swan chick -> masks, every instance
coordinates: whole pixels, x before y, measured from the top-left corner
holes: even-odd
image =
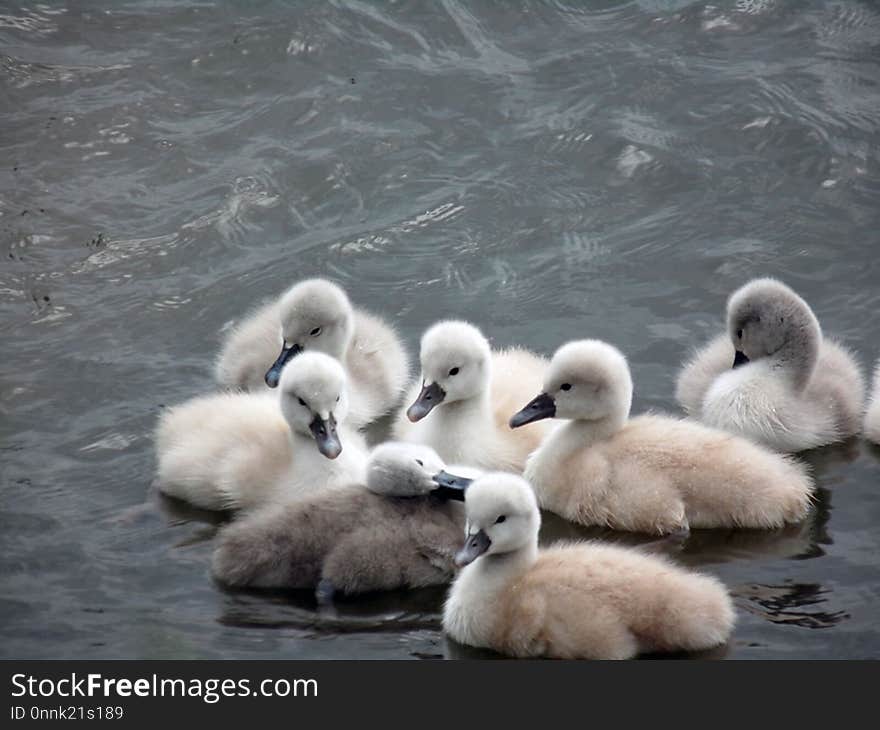
[[[322,602],[337,593],[347,594],[444,584],[450,581],[454,570],[454,556],[460,542],[464,521],[461,501],[470,479],[448,476],[457,480],[456,489],[446,484],[444,464],[431,449],[420,445],[387,443],[372,450],[367,468],[366,488],[359,483],[315,494],[307,500],[256,510],[223,530],[213,557],[213,575],[218,582],[229,587],[294,588],[315,588]]]
[[[398,440],[429,445],[446,461],[487,469],[521,472],[528,454],[537,447],[547,430],[542,424],[513,434],[506,426],[507,416],[525,388],[538,387],[547,361],[530,352],[515,348],[493,352],[481,331],[469,323],[458,321],[442,321],[429,328],[422,337],[420,351],[422,374],[421,386],[416,386],[409,407],[399,415],[394,427],[394,435]]]
[[[533,491],[525,480],[512,474],[486,474],[472,483],[465,502],[467,537],[455,560],[462,568],[451,589],[444,608],[443,629],[458,643],[492,649],[516,657],[626,659],[648,651],[702,650],[724,643],[731,633],[735,618],[730,596],[718,579],[684,570],[658,556],[595,542],[576,543],[538,550],[540,515]]]
[[[236,327],[225,341],[215,368],[217,380],[223,385],[252,391],[278,387],[284,366],[302,352],[321,352],[341,361],[348,374],[351,405],[350,425],[359,428],[394,409],[406,386],[409,368],[406,353],[395,331],[384,321],[353,306],[343,288],[325,279],[308,279],[295,284],[276,301],[263,306]]]
[[[819,322],[807,303],[789,287],[777,280],[765,278],[751,281],[731,295],[727,304],[727,334],[717,337],[685,366],[678,379],[676,396],[687,412],[709,425],[746,437],[782,452],[797,452],[842,440],[860,431],[865,387],[861,370],[848,350],[823,337]]]
[[[368,490],[377,494],[393,497],[405,497],[433,495],[463,501],[466,489],[481,471],[467,467],[452,467],[447,472],[447,466],[432,448],[425,445],[391,441],[378,445],[371,452],[367,463],[365,484]]]
[[[218,510],[250,508],[268,500],[289,498],[308,488],[331,485],[362,477],[366,456],[360,436],[343,428],[348,408],[345,371],[336,360],[320,353],[305,353],[283,372],[279,395],[228,393],[196,398],[163,414],[157,429],[158,485],[162,492],[206,509]]]
[[[509,420],[512,428],[546,418],[570,419],[553,432],[530,458],[524,474],[535,489],[541,506],[570,520],[585,525],[605,525],[616,529],[661,534],[686,531],[690,528],[742,527],[747,528],[774,528],[804,519],[810,505],[813,485],[803,466],[791,459],[739,437],[696,423],[651,414],[629,418],[634,389],[628,364],[621,351],[597,339],[570,342],[557,350],[547,371],[542,392]]]

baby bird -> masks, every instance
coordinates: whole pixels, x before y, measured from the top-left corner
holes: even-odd
[[[491,649],[517,657],[627,659],[644,652],[707,649],[726,642],[735,621],[730,596],[718,579],[684,570],[659,557],[631,549],[593,542],[569,544],[539,551],[537,543],[540,517],[534,494],[526,481],[512,474],[486,474],[469,487],[466,500],[467,538],[455,561],[464,567],[453,584],[444,609],[443,626],[446,633],[460,643]]]
[[[572,521],[587,525],[603,525],[627,531],[664,534],[684,532],[690,528],[730,527],[773,528],[804,519],[811,501],[812,483],[802,466],[793,460],[741,438],[696,423],[647,414],[629,420],[633,388],[628,362],[617,349],[601,341],[586,340],[567,343],[555,353],[545,376],[543,392],[510,419],[512,429],[539,419],[556,417],[570,420],[550,435],[528,461],[524,476],[533,486],[541,506]]]
[[[277,387],[284,365],[302,351],[322,352],[341,361],[348,375],[350,407],[349,424],[354,428],[360,428],[392,410],[400,400],[409,378],[408,360],[402,344],[392,327],[378,318],[352,306],[345,292],[338,286],[324,279],[311,279],[296,283],[279,300],[262,306],[233,329],[223,344],[215,369],[217,381],[224,386],[253,391]]]
[[[367,591],[420,587],[448,583],[452,576],[454,555],[460,542],[464,522],[461,501],[470,479],[448,474],[438,455],[429,447],[411,444],[387,443],[374,448],[367,463],[366,490],[361,482],[316,495],[305,501],[267,508],[253,513],[223,529],[213,557],[213,576],[222,584],[233,587],[317,588],[319,600],[328,600],[334,593],[355,594]]]
[[[399,440],[430,445],[447,461],[493,470],[521,472],[527,457],[538,445],[548,429],[541,424],[513,434],[506,426],[507,417],[522,392],[539,386],[547,361],[526,350],[515,348],[493,352],[483,334],[475,326],[459,321],[442,321],[424,332],[421,343],[422,386],[414,389],[412,403],[407,410],[399,415],[394,427],[395,437]]]
[[[284,370],[279,394],[224,393],[193,399],[164,413],[157,427],[158,483],[160,491],[208,510],[246,509],[270,501],[299,497],[312,490],[358,480],[363,476],[367,454],[361,435],[344,428],[348,408],[345,371],[332,357],[318,353],[305,353]]]
[[[797,452],[842,440],[858,432],[861,426],[864,392],[863,376],[851,354],[839,345],[823,337],[818,321],[807,303],[785,284],[770,278],[752,280],[733,294],[727,304],[727,334],[716,338],[685,366],[678,379],[676,397],[687,413],[710,425],[746,437],[782,452]]]
[[[864,425],[864,436],[875,443],[880,444],[880,362],[879,360],[874,375],[874,381],[871,401],[866,413]]]

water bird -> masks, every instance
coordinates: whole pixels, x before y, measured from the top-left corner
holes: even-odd
[[[405,349],[393,327],[378,317],[353,306],[344,290],[330,281],[317,278],[302,281],[292,286],[278,300],[262,305],[232,329],[225,339],[215,366],[215,378],[221,385],[239,390],[256,391],[277,387],[283,367],[301,352],[322,352],[340,361],[347,371],[350,404],[349,425],[360,428],[394,409],[401,398],[409,379],[409,365]]]
[[[801,463],[752,442],[696,422],[649,414],[630,418],[633,386],[629,365],[619,349],[597,339],[570,342],[557,349],[548,368],[541,393],[509,420],[513,428],[544,418],[568,419],[529,457],[524,474],[535,489],[540,506],[583,525],[605,525],[615,529],[660,534],[686,532],[691,528],[774,528],[804,519],[810,506],[813,483]]]
[[[394,427],[395,439],[430,445],[447,461],[486,469],[521,472],[527,457],[538,445],[549,428],[542,423],[513,433],[507,427],[507,417],[524,392],[539,385],[548,361],[527,350],[516,348],[492,351],[486,338],[478,328],[466,322],[449,320],[436,323],[423,334],[420,347],[421,383],[416,384],[407,401],[411,404],[398,415]]]
[[[208,510],[248,510],[266,502],[297,498],[308,492],[362,478],[367,456],[363,437],[347,426],[348,400],[345,371],[335,359],[320,353],[303,353],[284,370],[278,392],[250,393],[221,393],[195,398],[164,412],[155,431],[158,463],[157,485],[162,492]]]
[[[788,286],[770,277],[752,280],[731,295],[727,304],[727,333],[717,337],[692,357],[679,375],[676,393],[679,402],[688,414],[710,425],[748,438],[782,452],[797,452],[840,441],[859,432],[861,426],[865,386],[862,373],[851,353],[839,344],[823,336],[819,323],[809,305]]]
[[[369,456],[365,479],[331,491],[316,491],[308,500],[266,507],[245,516],[222,530],[212,564],[213,575],[219,583],[231,587],[286,588],[315,588],[319,601],[327,601],[337,594],[352,595],[369,591],[422,587],[449,583],[454,571],[454,556],[463,536],[464,518],[462,500],[476,471],[453,468],[452,474],[434,450],[422,445],[389,442],[376,447]]]
[[[465,504],[468,534],[456,560],[462,568],[451,589],[444,608],[443,629],[458,643],[491,649],[516,657],[627,659],[644,652],[709,649],[727,641],[735,620],[731,599],[722,583],[713,577],[685,570],[656,555],[596,542],[574,543],[538,550],[540,515],[533,491],[525,480],[513,474],[494,473],[481,476],[469,487]]]

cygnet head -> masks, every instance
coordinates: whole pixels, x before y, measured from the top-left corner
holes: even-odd
[[[625,357],[617,348],[599,340],[581,340],[565,344],[556,351],[545,374],[543,391],[510,419],[510,427],[514,428],[547,418],[558,418],[596,421],[610,419],[615,422],[623,422],[628,417],[632,401],[633,385],[628,364]]]
[[[321,353],[303,353],[292,361],[282,372],[280,384],[280,403],[282,412],[289,425],[291,431],[311,436],[315,441],[318,449],[326,458],[334,459],[342,452],[342,446],[337,433],[337,423],[344,422],[348,412],[348,402],[345,372],[337,360]]]
[[[452,474],[446,471],[445,463],[433,449],[425,445],[401,442],[387,442],[374,448],[369,457],[366,469],[366,486],[370,491],[387,496],[400,497],[424,496],[429,494],[448,499],[463,501],[465,491],[473,480],[464,476]]]
[[[353,309],[347,296],[342,289],[328,280],[312,279],[297,283],[284,294],[280,303],[280,317],[281,321],[280,338],[281,353],[266,373],[265,382],[270,387],[276,387],[279,383],[282,370],[287,362],[303,351],[321,352],[342,361],[353,335]]]
[[[536,546],[540,524],[540,515],[533,490],[523,478],[509,473],[490,473],[477,478],[469,488],[465,501],[466,523],[466,541],[454,560],[460,567],[469,564],[482,555],[498,555]]]
[[[441,403],[450,403],[474,398],[487,392],[490,377],[491,351],[487,341],[479,329],[463,321],[442,321],[427,330],[422,337],[420,352],[423,386],[419,396],[406,412],[411,422],[420,420]]]
[[[797,369],[811,371],[817,359],[822,335],[818,321],[807,303],[790,288],[781,282],[770,278],[752,280],[730,296],[727,306],[727,325],[736,353],[733,368],[761,358],[776,357],[793,362]]]

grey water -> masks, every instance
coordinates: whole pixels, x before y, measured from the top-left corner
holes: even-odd
[[[111,1],[0,3],[0,655],[11,658],[418,658],[484,656],[446,641],[439,627],[444,590],[369,596],[319,610],[308,594],[225,593],[210,581],[208,564],[219,520],[154,495],[151,431],[163,407],[212,390],[211,360],[228,326],[251,306],[305,276],[324,275],[346,286],[355,302],[394,321],[413,352],[421,330],[441,316],[477,322],[497,345],[522,344],[546,354],[571,338],[605,338],[628,354],[636,385],[635,409],[675,413],[674,376],[691,349],[719,331],[726,294],[755,275],[780,276],[812,303],[825,331],[855,350],[867,375],[880,352],[880,5],[860,0],[637,0],[633,1],[247,2]],[[770,532],[695,531],[672,558],[720,576],[734,593],[739,625],[728,645],[708,655],[742,659],[880,657],[880,450],[859,439],[805,455],[820,484],[816,506],[805,524]],[[589,536],[635,543],[641,538],[579,529],[547,514],[541,540]]]

